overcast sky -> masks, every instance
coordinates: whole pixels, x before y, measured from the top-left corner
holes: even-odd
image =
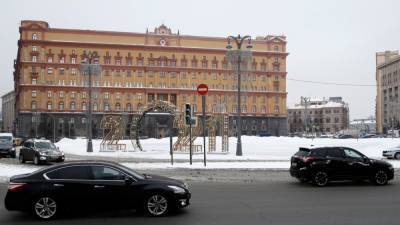
[[[379,51],[400,49],[400,1],[390,0],[369,1],[365,0],[355,1],[287,0],[257,1],[253,0],[239,1],[206,0],[192,1],[187,0],[151,1],[116,0],[108,1],[95,0],[91,1],[74,0],[62,1],[44,0],[24,1],[0,1],[0,23],[1,27],[0,40],[0,96],[13,89],[13,62],[17,53],[18,28],[21,20],[46,20],[51,27],[136,32],[145,32],[146,28],[152,30],[163,22],[175,32],[179,29],[181,34],[211,36],[222,36],[244,34],[255,36],[271,34],[286,34],[288,43],[287,50],[290,54],[287,59],[288,79],[296,79],[340,83],[363,84],[375,84],[375,52]],[[317,97],[342,96],[349,104],[351,118],[363,118],[375,114],[375,102],[376,90],[375,86],[363,87],[339,86],[304,83],[287,80],[288,106],[293,106],[303,96]]]

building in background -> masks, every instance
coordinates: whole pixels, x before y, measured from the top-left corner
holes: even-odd
[[[376,118],[377,132],[382,133],[387,133],[388,130],[396,129],[400,129],[400,104],[399,97],[400,75],[400,58],[399,51],[387,51],[376,53],[376,79],[377,85],[376,108]]]
[[[207,116],[217,113],[226,113],[229,117],[231,131],[235,131],[237,106],[237,74],[231,70],[225,57],[227,41],[226,37],[210,37],[183,35],[178,31],[174,33],[164,25],[155,28],[153,32],[137,33],[68,29],[50,28],[47,22],[39,21],[21,21],[20,36],[14,76],[16,94],[17,134],[22,135],[52,137],[54,125],[56,129],[55,136],[86,136],[86,114],[88,106],[88,76],[80,73],[79,64],[87,60],[89,51],[97,51],[100,57],[95,60],[102,66],[101,74],[93,77],[93,88],[94,136],[101,136],[100,121],[104,114],[123,114],[128,137],[129,127],[133,116],[138,114],[144,106],[156,100],[168,101],[177,106],[178,111],[182,111],[185,103],[191,103],[196,115],[201,112],[201,97],[196,94],[197,84],[206,83],[209,87],[206,109]],[[267,36],[253,38],[251,70],[242,74],[242,96],[243,134],[252,135],[268,132],[274,135],[283,135],[287,134],[286,87],[286,36]],[[142,135],[153,137],[157,134],[167,133],[161,129],[167,129],[168,116],[146,116]]]
[[[11,91],[2,96],[2,112],[1,110],[2,122],[1,131],[10,133],[14,132],[15,114],[15,92]]]
[[[350,122],[349,126],[349,130],[354,130],[358,132],[356,133],[360,135],[369,134],[375,134],[376,132],[376,121],[374,118],[371,118],[367,119],[355,119]]]
[[[341,97],[331,97],[329,98],[324,98],[318,99],[302,98],[300,102],[293,107],[288,109],[288,114],[289,132],[293,134],[294,133],[317,133],[332,134],[348,128],[349,122],[349,111],[348,104],[343,101]]]

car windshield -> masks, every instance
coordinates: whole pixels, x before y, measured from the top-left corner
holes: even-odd
[[[45,150],[52,149],[56,149],[55,145],[50,142],[35,142],[35,146],[36,148]]]
[[[8,141],[0,139],[0,146],[11,146],[11,143]]]
[[[118,165],[121,167],[126,171],[130,173],[136,177],[137,178],[144,179],[144,176],[141,174],[130,168],[120,164]]]
[[[11,141],[12,139],[12,137],[10,136],[0,136],[0,141],[3,140],[7,141]]]

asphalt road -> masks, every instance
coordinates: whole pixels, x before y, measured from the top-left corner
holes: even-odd
[[[317,225],[391,225],[400,224],[400,184],[398,180],[392,181],[390,185],[382,187],[378,187],[368,183],[336,183],[324,188],[319,188],[306,184],[300,184],[293,179],[262,182],[255,182],[251,183],[241,182],[231,182],[227,183],[215,182],[197,182],[191,183],[191,189],[193,194],[192,205],[170,216],[161,218],[150,218],[133,211],[122,211],[102,213],[76,213],[65,216],[53,221],[44,223],[36,220],[27,213],[15,212],[8,212],[1,203],[0,208],[0,224],[16,224],[20,225],[27,224],[31,225],[38,224],[68,224],[81,225],[106,224],[175,225],[179,224],[192,225],[240,225],[265,224],[272,225],[277,224],[288,225],[292,224]],[[4,200],[6,185],[0,184],[0,198]]]

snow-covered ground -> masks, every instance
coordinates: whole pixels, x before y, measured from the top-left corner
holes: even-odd
[[[233,137],[229,138],[229,154],[207,154],[207,160],[214,161],[269,161],[288,161],[293,154],[297,151],[299,147],[344,146],[353,148],[372,158],[382,158],[382,150],[400,145],[400,139],[396,138],[384,138],[358,139],[336,139],[320,138],[312,139],[293,137],[266,137],[242,136],[243,156],[239,157],[235,155],[236,143],[236,138]],[[78,155],[91,155],[108,157],[125,158],[162,159],[170,159],[169,148],[169,137],[162,139],[145,139],[141,141],[144,151],[124,152],[119,151],[115,152],[100,152],[100,144],[101,140],[93,140],[94,153],[86,153],[86,139],[63,139],[56,144],[60,149],[66,153]],[[175,159],[188,159],[188,153],[173,154]],[[132,143],[128,140],[124,140],[119,143],[126,144],[128,150],[133,150]],[[221,137],[217,137],[217,152],[220,152],[221,146]],[[203,154],[194,154],[193,159],[203,159]],[[197,138],[194,144],[202,145],[202,138]]]
[[[193,155],[193,159],[198,160],[191,165],[189,163],[189,157],[187,153],[178,153],[174,154],[174,159],[181,159],[180,162],[175,162],[172,166],[169,161],[170,157],[169,150],[169,138],[159,139],[146,139],[141,141],[144,151],[114,152],[100,152],[100,140],[93,140],[94,152],[90,153],[86,153],[86,139],[63,139],[56,144],[64,153],[85,156],[102,156],[112,159],[118,158],[121,163],[136,170],[159,170],[183,168],[186,169],[261,169],[282,169],[287,170],[290,166],[290,157],[297,151],[299,147],[336,146],[347,146],[358,150],[371,158],[381,158],[382,150],[400,145],[400,139],[382,138],[360,139],[310,139],[294,137],[265,137],[243,136],[242,140],[243,148],[243,156],[239,157],[235,155],[236,143],[236,138],[229,138],[229,147],[230,149],[228,154],[207,154],[207,168],[200,162],[203,158],[203,154],[197,154]],[[40,168],[34,165],[6,164],[0,162],[0,181],[6,179],[12,175],[32,172]],[[388,160],[396,168],[400,168],[400,160]],[[120,142],[126,144],[128,150],[134,150],[129,140],[125,140]],[[221,146],[221,138],[217,136],[217,152],[220,152]],[[137,162],[123,161],[130,158],[141,159]],[[202,138],[198,138],[194,144],[202,145]]]

